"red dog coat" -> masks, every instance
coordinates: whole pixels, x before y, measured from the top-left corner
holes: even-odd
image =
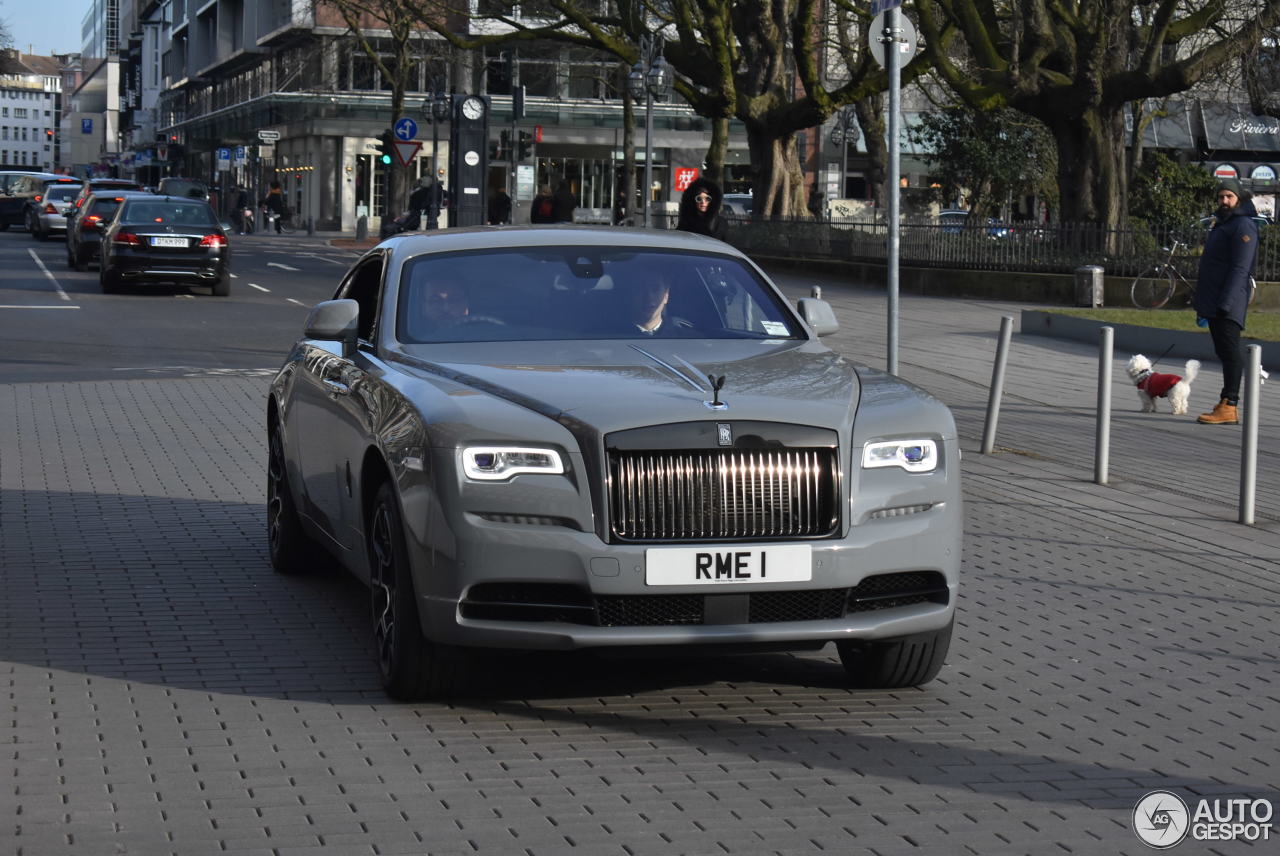
[[[1137,383],[1137,388],[1143,391],[1152,398],[1165,397],[1170,389],[1182,379],[1179,375],[1150,372]]]

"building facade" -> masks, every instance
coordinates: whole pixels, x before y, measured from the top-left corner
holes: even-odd
[[[60,58],[25,54],[9,48],[0,51],[0,169],[35,169],[51,172],[60,164],[60,141],[58,132],[61,115],[62,72]]]

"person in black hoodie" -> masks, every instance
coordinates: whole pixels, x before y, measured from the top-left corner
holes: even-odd
[[[1244,362],[1240,339],[1245,322],[1258,243],[1258,228],[1251,217],[1257,213],[1236,179],[1225,179],[1218,186],[1215,197],[1219,207],[1216,213],[1217,222],[1207,237],[1201,259],[1193,302],[1197,315],[1207,320],[1215,351],[1222,364],[1223,382],[1220,401],[1211,412],[1199,416],[1198,422],[1208,424],[1237,424],[1239,391]]]
[[[684,192],[680,202],[677,229],[697,233],[724,240],[726,233],[726,227],[719,215],[723,194],[714,181],[701,177],[694,180]]]

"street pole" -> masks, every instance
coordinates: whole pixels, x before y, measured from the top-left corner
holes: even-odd
[[[888,160],[888,212],[889,224],[887,254],[887,355],[886,368],[889,374],[898,374],[899,292],[899,269],[900,229],[899,224],[900,186],[900,75],[898,41],[900,8],[895,6],[887,10],[885,33],[885,64],[889,85]]]
[[[653,122],[653,94],[646,85],[645,172],[645,183],[643,191],[644,211],[644,228],[652,228],[652,215],[651,208],[653,155],[652,150]]]

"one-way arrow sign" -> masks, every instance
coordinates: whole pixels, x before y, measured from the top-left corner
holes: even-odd
[[[397,140],[392,143],[397,159],[401,166],[409,166],[421,148],[422,143],[418,141],[401,141]]]

